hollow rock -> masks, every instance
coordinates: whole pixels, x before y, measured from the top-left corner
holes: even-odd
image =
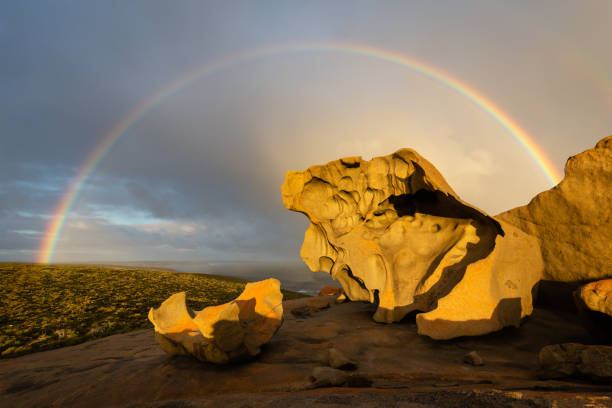
[[[242,360],[257,355],[260,351],[260,346],[268,342],[282,324],[283,311],[282,302],[283,295],[280,290],[280,282],[274,278],[247,284],[244,290],[235,300],[221,305],[208,307],[200,311],[193,311],[186,304],[185,292],[176,293],[163,302],[158,309],[151,308],[148,317],[155,327],[155,338],[165,352],[171,355],[191,355],[202,361],[221,364]]]
[[[358,157],[350,157],[311,167],[304,171],[289,172],[282,187],[283,201],[287,209],[304,213],[310,220],[300,255],[311,271],[325,271],[341,283],[347,297],[352,300],[372,302],[378,306],[373,317],[375,321],[389,323],[399,321],[410,312],[418,311],[417,322],[419,333],[438,339],[448,339],[460,336],[485,334],[511,325],[518,326],[522,318],[532,312],[532,291],[540,278],[543,267],[537,240],[517,228],[489,216],[481,210],[462,201],[434,166],[413,150],[401,149],[394,154],[365,161]]]

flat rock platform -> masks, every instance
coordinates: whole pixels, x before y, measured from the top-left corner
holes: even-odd
[[[518,328],[509,328],[481,337],[467,337],[446,341],[434,341],[419,335],[413,317],[392,325],[376,323],[371,318],[374,306],[363,303],[334,304],[333,297],[328,297],[332,306],[308,316],[295,317],[290,311],[304,306],[312,297],[284,302],[284,324],[256,360],[231,366],[217,366],[200,362],[188,357],[171,357],[165,354],[154,340],[153,328],[108,337],[78,345],[0,361],[0,407],[154,407],[158,408],[233,407],[402,407],[407,408],[452,407],[612,407],[612,385],[576,380],[539,380],[536,375],[538,350],[545,345],[568,342],[589,343],[589,337],[574,314],[539,308]],[[358,364],[357,370],[348,372],[347,386],[323,386],[312,381],[311,376],[314,368],[327,365],[328,349],[333,347]],[[463,363],[463,357],[473,349],[483,358],[484,366],[473,366]]]

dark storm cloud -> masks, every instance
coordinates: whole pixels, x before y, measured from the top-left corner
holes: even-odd
[[[0,5],[0,143],[0,259],[32,259],[53,209],[92,150],[128,112],[163,86],[201,64],[235,52],[278,43],[309,41],[365,43],[427,60],[486,90],[535,130],[552,152],[562,159],[609,132],[609,93],[581,71],[571,71],[567,56],[608,73],[612,64],[607,48],[609,4],[599,3],[590,8],[560,2],[542,3],[526,7],[486,2],[452,3],[367,2],[185,1],[39,1],[35,2],[5,2]],[[456,106],[425,95],[426,88],[400,88],[405,78],[358,59],[284,58],[245,63],[193,82],[149,111],[121,137],[87,182],[69,217],[58,248],[58,260],[171,259],[296,257],[307,220],[283,210],[279,191],[284,172],[334,158],[359,143],[380,155],[400,146],[391,136],[394,119],[388,120],[384,113],[418,122],[439,123],[440,116],[424,116],[427,107],[451,118]],[[495,144],[504,152],[508,146],[496,141],[484,146],[493,126],[478,123],[469,130],[483,128],[481,139],[457,138],[441,124],[437,133],[424,126],[426,136],[437,140],[430,153],[449,147],[450,153],[441,152],[442,165],[467,178],[493,172]],[[527,182],[511,184],[519,175],[496,175],[482,189],[508,184],[507,189],[542,188],[531,181],[532,163],[517,167]],[[394,87],[416,100],[408,111],[392,111],[398,100]],[[366,113],[379,111],[380,116],[372,115],[370,136],[353,136]],[[588,127],[588,137],[571,136]],[[343,119],[346,126],[333,122],[335,116]]]
[[[158,218],[172,218],[176,213],[174,199],[176,196],[176,192],[169,189],[158,190],[153,194],[150,188],[146,188],[144,185],[131,181],[126,184],[126,188],[130,194],[137,203],[146,203],[147,207],[146,207],[153,217]]]

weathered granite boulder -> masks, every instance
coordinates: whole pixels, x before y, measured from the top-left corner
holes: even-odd
[[[539,377],[547,379],[569,377],[580,377],[587,378],[594,381],[612,381],[612,346],[596,345],[586,345],[574,343],[565,343],[546,346],[541,349],[538,356],[540,366]]]
[[[260,346],[268,342],[282,324],[283,313],[282,300],[283,296],[280,290],[280,282],[274,278],[247,284],[243,292],[234,300],[225,304],[205,308],[200,311],[192,311],[186,304],[185,292],[176,293],[163,302],[158,309],[151,308],[148,317],[155,327],[155,338],[165,352],[171,355],[192,355],[199,360],[222,364],[245,359],[257,355],[260,351]]]
[[[345,158],[297,172],[289,172],[282,187],[283,201],[286,208],[303,213],[311,220],[301,251],[301,257],[311,270],[328,272],[341,283],[347,297],[353,300],[368,301],[378,305],[373,320],[390,323],[400,320],[410,312],[419,311],[417,322],[419,333],[438,339],[447,339],[460,336],[485,334],[510,325],[518,326],[522,318],[532,312],[532,290],[541,277],[542,264],[537,240],[511,225],[498,221],[460,199],[433,165],[411,149],[402,149],[393,154],[364,161],[359,157]]]
[[[344,292],[342,288],[338,287],[326,286],[319,291],[318,296],[338,296],[343,294]]]
[[[595,147],[568,159],[565,168],[565,177],[556,187],[535,196],[528,205],[516,208],[500,214],[497,218],[512,224],[526,232],[537,237],[540,242],[545,267],[544,279],[567,282],[612,278],[612,135],[601,140]]]
[[[574,300],[580,316],[583,325],[593,337],[594,341],[601,344],[612,344],[612,278],[607,280],[595,281],[582,286],[574,292]]]
[[[607,279],[588,283],[580,288],[579,295],[582,300],[589,309],[612,316],[612,279]],[[610,232],[612,235],[612,230]]]

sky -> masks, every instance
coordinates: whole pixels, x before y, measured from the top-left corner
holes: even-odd
[[[394,62],[341,49],[363,47],[429,66],[486,97],[529,135],[560,173],[568,157],[590,148],[612,130],[612,57],[610,51],[612,2],[606,1],[333,1],[39,1],[0,2],[0,261],[37,261],[44,242],[54,238],[56,245],[48,259],[55,262],[141,261],[298,261],[301,242],[308,223],[306,216],[283,209],[280,190],[286,172],[356,154],[368,159],[410,146],[433,163],[464,200],[492,214],[528,203],[534,195],[553,186],[540,167],[513,135],[484,110],[452,87]],[[82,181],[58,235],[49,227],[59,219],[56,210],[93,153],[123,121],[129,125]],[[128,115],[139,108],[145,107],[131,122]]]

